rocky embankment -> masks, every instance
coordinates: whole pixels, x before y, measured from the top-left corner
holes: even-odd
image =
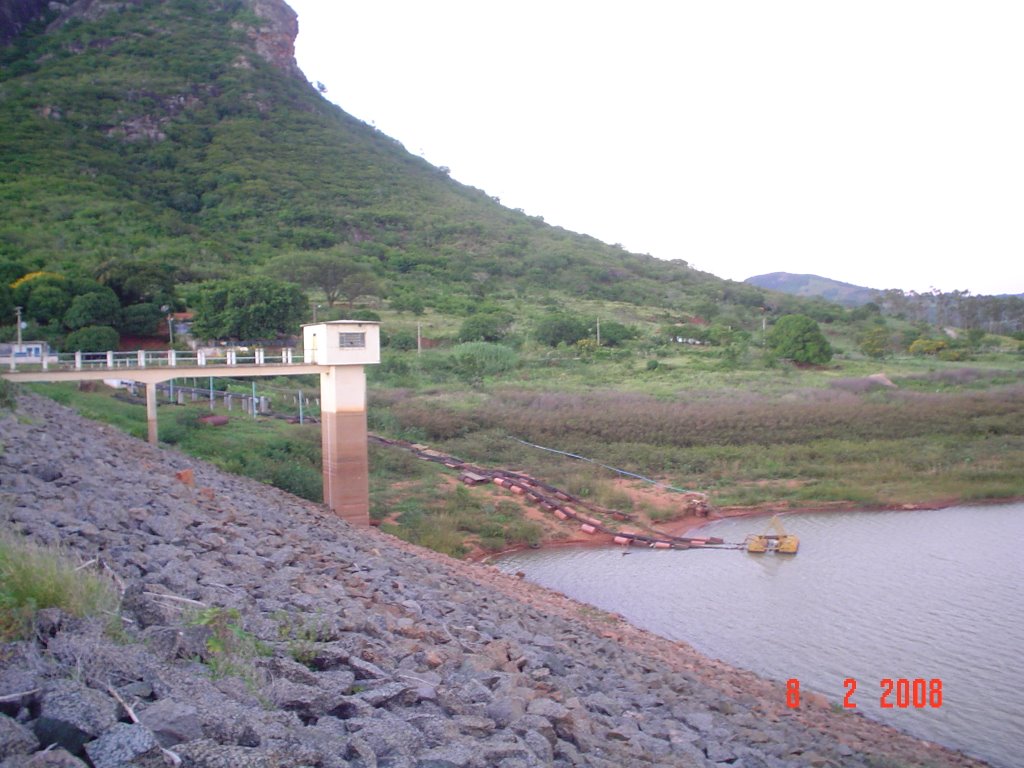
[[[100,621],[76,620],[51,610],[41,613],[34,641],[0,646],[0,766],[195,766],[201,768],[292,766],[404,768],[590,766],[969,766],[982,764],[914,739],[808,696],[800,710],[786,709],[782,687],[702,657],[686,647],[642,632],[621,621],[484,566],[452,561],[371,530],[354,530],[323,508],[168,450],[160,450],[84,419],[43,398],[22,397],[17,415],[0,415],[0,524],[46,544],[61,544],[101,572],[112,572],[124,591],[122,633],[112,632]]]

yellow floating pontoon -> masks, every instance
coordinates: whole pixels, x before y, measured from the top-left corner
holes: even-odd
[[[750,553],[760,553],[773,552],[781,554],[796,554],[799,547],[799,537],[785,532],[776,515],[769,522],[778,533],[772,534],[749,534],[744,541],[746,551]]]

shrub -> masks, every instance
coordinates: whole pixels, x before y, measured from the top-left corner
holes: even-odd
[[[120,337],[114,328],[107,326],[87,326],[71,333],[66,338],[64,346],[67,351],[86,351],[95,352],[113,350],[118,348]]]
[[[602,345],[610,346],[614,347],[626,341],[634,339],[639,336],[639,332],[637,328],[615,321],[608,321],[601,324],[600,328]]]
[[[459,340],[465,342],[477,341],[492,342],[501,341],[505,336],[508,328],[509,320],[508,316],[496,313],[484,313],[472,315],[462,323],[459,333]]]
[[[388,337],[387,346],[392,349],[400,351],[409,351],[417,348],[417,341],[416,334],[410,331],[397,331]]]
[[[456,374],[467,381],[478,382],[486,376],[500,374],[514,369],[519,363],[518,357],[514,350],[502,345],[482,341],[480,342],[469,342],[458,345],[452,349],[450,356],[451,365]]]
[[[134,336],[151,336],[156,334],[163,315],[160,307],[152,303],[141,303],[125,307],[122,311],[120,329],[125,335]]]
[[[200,611],[189,620],[190,625],[206,627],[209,631],[202,660],[210,670],[211,677],[218,679],[229,675],[241,678],[254,690],[261,681],[253,662],[257,656],[271,656],[271,650],[243,628],[241,614],[237,609],[212,606]]]
[[[562,343],[569,345],[588,335],[588,329],[586,323],[581,318],[562,313],[549,315],[541,320],[536,329],[536,338],[540,343],[555,347]]]
[[[783,315],[772,328],[767,337],[768,346],[776,357],[791,360],[798,363],[823,364],[832,359],[833,351],[815,321],[805,315]]]
[[[912,342],[909,347],[909,352],[914,356],[935,355],[948,347],[947,342],[943,340],[920,338]]]
[[[5,379],[0,379],[0,410],[14,410],[16,403],[17,388],[15,384]]]
[[[119,325],[121,321],[121,308],[116,294],[107,287],[99,290],[74,297],[63,319],[65,327],[73,330],[96,325]]]

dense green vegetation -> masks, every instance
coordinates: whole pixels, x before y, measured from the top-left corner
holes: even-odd
[[[318,285],[301,266],[326,255],[361,266],[372,278],[365,293],[387,295],[397,307],[434,307],[467,317],[487,298],[559,302],[565,294],[662,307],[686,319],[695,313],[752,316],[765,301],[761,290],[723,281],[676,263],[633,254],[500,206],[483,192],[458,183],[379,132],[338,110],[295,74],[274,68],[255,52],[248,32],[259,22],[241,0],[204,3],[170,0],[134,4],[91,21],[75,21],[50,34],[33,33],[0,53],[0,198],[7,213],[0,225],[0,262],[25,271],[42,268],[109,281],[126,272],[170,275],[178,285],[216,278],[234,278],[260,264],[319,293],[329,305],[337,299],[336,282]],[[168,296],[150,297],[149,303],[168,304]]]

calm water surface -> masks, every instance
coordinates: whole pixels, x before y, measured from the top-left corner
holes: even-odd
[[[575,548],[517,553],[495,563],[504,571],[525,571],[526,578],[598,607],[621,614],[634,624],[671,639],[686,641],[705,654],[774,679],[798,678],[803,688],[819,692],[840,706],[846,693],[845,678],[855,678],[858,687],[851,697],[859,713],[888,723],[920,737],[960,749],[1002,768],[1018,768],[1024,759],[1024,504],[925,511],[824,513],[780,517],[788,531],[801,537],[798,556],[752,555],[739,551],[658,551],[635,548]],[[882,679],[942,679],[942,707],[900,708],[893,693],[893,710],[880,707]],[[740,542],[747,533],[769,531],[764,517],[713,522],[700,532]]]

